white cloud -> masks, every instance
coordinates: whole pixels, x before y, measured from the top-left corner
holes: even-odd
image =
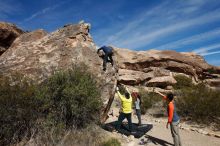
[[[193,52],[197,53],[198,54],[202,54],[207,53],[212,50],[217,49],[219,49],[220,48],[220,44],[216,44],[212,45],[203,47],[201,47],[198,49],[193,50]]]
[[[197,1],[197,3],[190,4],[192,10],[189,10],[189,4],[182,4],[170,5],[170,3],[163,3],[156,7],[150,10],[146,11],[132,19],[129,23],[123,25],[126,26],[116,33],[109,36],[104,44],[112,44],[120,47],[136,49],[141,47],[146,46],[158,40],[177,32],[186,30],[188,28],[194,27],[212,22],[219,20],[220,16],[220,9],[210,12],[201,13],[197,14],[197,13],[189,15],[185,14],[187,10],[187,13],[199,10],[201,10],[201,6],[205,4],[201,1]],[[216,32],[212,32],[213,34]]]
[[[147,20],[146,19],[146,18],[152,16],[150,15],[154,15],[155,12],[158,11],[163,8],[166,4],[167,3],[164,3],[154,8],[149,11],[149,10],[142,13],[138,16],[136,16],[135,20],[131,21],[130,22],[125,24],[125,27],[115,34],[112,35],[107,38],[106,43],[108,44],[109,42],[113,42],[122,36],[128,35],[128,33],[132,33],[132,30],[134,34],[136,28],[142,23]]]
[[[216,12],[212,12],[208,14],[206,14],[200,17],[191,19],[187,21],[185,20],[182,21],[175,24],[171,24],[162,28],[148,32],[139,34],[138,36],[132,37],[132,34],[128,35],[131,36],[129,39],[123,40],[118,39],[113,41],[113,43],[119,44],[122,46],[136,48],[142,47],[149,44],[154,41],[158,39],[160,39],[173,33],[178,31],[183,30],[188,27],[200,25],[204,24],[209,22],[218,20],[220,17],[220,11]],[[139,31],[141,31],[140,29]],[[144,31],[143,29],[142,31]]]
[[[163,46],[155,47],[155,48],[160,50],[169,49],[177,49],[186,45],[187,45],[197,42],[201,42],[208,39],[215,37],[220,35],[220,28],[218,28],[204,33],[202,33],[189,37],[173,42],[167,44],[161,45]],[[192,51],[197,53],[200,50],[198,49]]]
[[[24,22],[30,21],[35,18],[39,16],[47,13],[48,12],[53,10],[67,2],[66,0],[65,2],[61,2],[57,4],[47,7],[33,14],[29,17],[24,20]]]
[[[220,51],[214,51],[212,52],[200,53],[199,54],[199,55],[204,56],[212,55],[219,54],[220,54]]]
[[[220,53],[220,43],[216,44],[215,44],[207,46],[201,47],[198,49],[193,50],[193,52],[197,53],[198,55],[205,56],[213,55],[218,54]]]

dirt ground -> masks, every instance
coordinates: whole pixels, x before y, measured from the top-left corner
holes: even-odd
[[[173,145],[173,140],[171,134],[170,129],[166,129],[166,119],[165,117],[161,118],[155,118],[151,116],[147,115],[142,116],[142,123],[145,124],[153,125],[153,126],[150,131],[149,130],[146,134],[139,138],[135,138],[132,136],[126,136],[120,133],[114,132],[112,132],[112,135],[120,140],[123,146],[137,146],[141,145],[152,146],[169,146]],[[182,144],[184,146],[220,146],[220,138],[199,133],[195,131],[180,129],[180,133]],[[113,121],[117,121],[117,115],[113,115],[115,116],[110,116],[106,123],[112,122]],[[135,115],[132,116],[132,121],[133,123],[137,123],[137,119]],[[184,124],[186,123],[181,123],[181,125],[188,126]],[[188,127],[190,127],[189,124]]]

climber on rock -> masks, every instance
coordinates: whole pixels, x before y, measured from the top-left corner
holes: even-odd
[[[106,64],[109,60],[113,67],[113,61],[112,57],[113,53],[113,48],[110,46],[103,46],[97,50],[98,55],[99,53],[100,49],[101,50],[104,52],[103,61],[103,69],[105,72],[106,68]]]

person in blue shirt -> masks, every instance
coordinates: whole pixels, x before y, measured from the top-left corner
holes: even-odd
[[[103,46],[97,50],[97,52],[98,54],[101,49],[104,53],[103,62],[103,69],[105,72],[106,68],[106,63],[108,62],[108,58],[113,67],[113,61],[112,57],[113,53],[113,48],[109,46]]]
[[[141,102],[141,96],[136,92],[132,92],[131,95],[133,98],[134,103],[137,117],[138,117],[138,126],[141,126],[142,122],[141,121],[141,107],[140,109],[141,105],[142,100]]]

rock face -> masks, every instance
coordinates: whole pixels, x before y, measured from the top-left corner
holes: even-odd
[[[174,51],[159,51],[155,50],[143,51],[130,51],[132,50],[114,48],[114,56],[115,66],[113,69],[110,64],[107,64],[107,72],[102,72],[102,59],[96,54],[96,47],[89,33],[90,26],[86,23],[82,23],[74,25],[66,25],[56,31],[49,34],[42,29],[27,33],[24,33],[13,26],[0,24],[0,48],[7,48],[9,49],[0,56],[0,74],[8,75],[14,72],[17,72],[35,80],[41,82],[57,70],[65,70],[72,67],[73,64],[78,64],[83,63],[88,66],[88,70],[95,76],[101,89],[101,96],[104,104],[103,113],[101,121],[103,122],[106,120],[108,112],[114,98],[115,88],[118,81],[125,84],[134,86],[139,85],[146,87],[149,87],[149,90],[154,90],[154,87],[159,87],[159,89],[164,89],[171,90],[176,81],[173,76],[176,74],[182,74],[192,78],[196,82],[205,81],[212,87],[220,87],[220,68],[212,66],[206,63],[202,57],[192,53],[178,53]],[[9,28],[7,29],[1,29],[2,28]]]
[[[160,51],[156,50],[142,51],[131,51],[131,50],[115,48],[115,52],[116,56],[119,66],[119,82],[129,85],[141,85],[151,87],[159,87],[164,88],[169,87],[176,83],[175,79],[172,77],[176,74],[182,74],[192,78],[196,82],[203,81],[207,81],[211,87],[215,85],[219,86],[219,82],[220,68],[212,66],[206,63],[204,59],[200,56],[193,53],[180,53],[173,51]]]
[[[147,82],[147,86],[154,86],[152,87],[157,86],[164,88],[170,85],[173,85],[177,83],[177,81],[171,76],[165,76],[163,77],[155,77],[151,79]]]
[[[14,25],[10,23],[0,22],[0,55],[4,53],[11,45],[15,39],[19,36],[24,33],[23,31]]]
[[[103,103],[107,104],[109,99],[113,100],[117,80],[115,75],[116,73],[115,69],[107,65],[107,70],[105,74],[102,70],[102,59],[97,55],[96,51],[96,47],[93,41],[88,32],[88,28],[86,24],[82,23],[83,24],[71,25],[67,25],[60,29],[48,35],[44,30],[39,30],[32,32],[23,34],[15,40],[7,52],[6,52],[0,56],[0,73],[8,75],[13,72],[18,72],[22,74],[40,82],[42,81],[52,74],[55,70],[64,70],[72,67],[73,64],[78,64],[83,63],[88,66],[88,70],[96,76],[100,87]],[[108,106],[104,111],[103,115],[103,119],[105,119],[108,111]]]

